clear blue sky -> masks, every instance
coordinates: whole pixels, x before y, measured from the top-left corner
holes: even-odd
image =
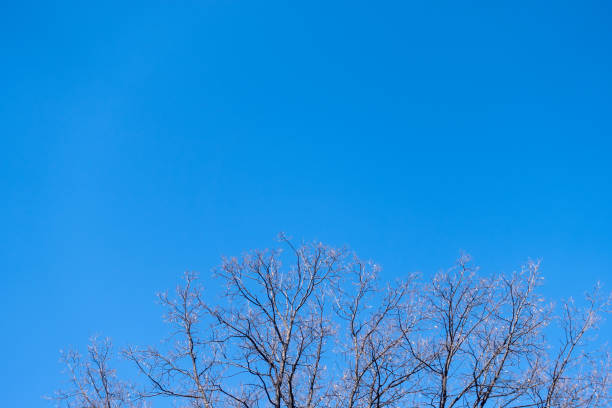
[[[236,255],[249,248],[273,246],[280,230],[298,239],[317,239],[336,245],[348,244],[362,256],[383,264],[385,278],[419,270],[427,274],[450,265],[462,250],[468,251],[486,271],[511,271],[529,258],[542,258],[548,296],[555,298],[580,294],[598,279],[612,287],[612,8],[607,1],[399,2],[153,1],[140,2],[5,2],[0,13],[0,251],[1,273],[0,288],[3,407],[48,407],[39,397],[59,385],[58,350],[69,345],[84,346],[92,333],[111,335],[118,344],[155,342],[164,332],[153,293],[174,286],[183,270],[211,271],[222,255]]]

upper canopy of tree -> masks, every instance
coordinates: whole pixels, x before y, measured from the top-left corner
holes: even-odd
[[[94,341],[84,358],[72,351],[65,356],[71,388],[56,395],[58,403],[71,407],[143,407],[162,397],[174,399],[180,406],[199,407],[436,407],[440,408],[463,407],[610,407],[610,362],[608,350],[598,348],[591,341],[603,314],[609,311],[610,301],[597,286],[578,307],[571,299],[554,308],[538,292],[541,281],[539,264],[531,262],[512,274],[484,275],[464,256],[451,268],[426,279],[417,275],[404,275],[391,282],[382,282],[375,263],[363,261],[346,249],[334,249],[319,243],[296,245],[283,237],[281,249],[254,251],[240,258],[225,259],[214,276],[225,288],[224,296],[214,303],[195,273],[187,273],[174,294],[160,294],[172,341],[159,346],[130,347],[119,354],[135,366],[142,375],[133,385],[119,379],[110,366],[111,342]]]

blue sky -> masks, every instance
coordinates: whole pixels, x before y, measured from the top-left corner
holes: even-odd
[[[165,334],[154,293],[174,286],[183,270],[210,271],[223,255],[235,255],[249,249],[273,246],[280,230],[296,238],[350,246],[362,256],[381,263],[388,278],[419,270],[427,274],[448,266],[465,249],[486,272],[511,271],[530,258],[542,258],[546,294],[554,299],[580,294],[599,279],[611,289],[612,251],[612,74],[612,7],[606,1],[410,2],[240,2],[236,1],[58,2],[21,2],[5,3],[0,14],[0,204],[1,307],[5,315],[0,321],[4,392],[1,406],[49,407],[39,396],[52,392],[61,382],[58,350],[71,345],[84,347],[90,334],[101,333],[113,337],[118,345],[154,343]],[[612,334],[608,323],[603,335]]]

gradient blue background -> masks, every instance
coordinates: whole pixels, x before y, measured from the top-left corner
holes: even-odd
[[[451,265],[462,249],[471,253],[486,272],[511,271],[530,258],[542,258],[547,295],[554,299],[581,294],[599,279],[612,287],[612,141],[612,9],[608,1],[408,2],[241,2],[237,1],[57,2],[3,2],[0,11],[0,263],[0,348],[2,355],[1,407],[45,407],[41,395],[51,393],[61,382],[58,349],[85,345],[91,333],[111,335],[118,345],[154,343],[165,334],[153,293],[174,286],[185,269],[209,273],[223,255],[235,255],[252,248],[274,246],[277,232],[284,231],[296,239],[318,239],[336,245],[348,244],[362,256],[383,264],[385,278],[419,270],[427,274]],[[612,334],[609,324],[604,327],[604,337]]]

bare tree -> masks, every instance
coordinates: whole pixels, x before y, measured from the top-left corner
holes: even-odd
[[[476,269],[469,265],[469,258],[461,257],[456,268],[435,277],[428,292],[432,316],[428,330],[435,341],[432,362],[428,364],[429,376],[427,395],[429,405],[441,408],[460,406],[478,407],[493,406],[510,406],[523,396],[531,386],[538,374],[536,369],[541,349],[539,342],[540,335],[547,322],[541,298],[535,293],[539,280],[538,265],[532,263],[520,272],[509,276],[479,277]]]
[[[101,340],[94,337],[87,349],[87,353],[85,357],[73,350],[63,353],[61,360],[65,366],[69,379],[69,388],[65,390],[60,390],[52,397],[47,398],[56,401],[58,407],[63,406],[69,408],[130,408],[145,407],[144,403],[137,398],[130,385],[117,379],[116,372],[111,366],[112,344],[108,338]]]
[[[545,363],[539,373],[541,380],[533,391],[533,406],[540,408],[558,407],[562,408],[579,407],[609,407],[612,402],[610,398],[610,384],[612,377],[609,352],[604,349],[598,349],[589,344],[593,339],[592,335],[601,319],[602,313],[609,311],[611,298],[602,296],[600,284],[587,296],[587,303],[585,307],[577,307],[573,299],[569,299],[562,304],[562,314],[557,319],[562,331],[562,336],[558,350],[551,355]]]
[[[202,327],[208,315],[202,301],[202,289],[198,284],[196,274],[185,273],[183,286],[178,286],[176,290],[176,298],[170,298],[166,292],[158,295],[160,302],[166,310],[165,320],[173,328],[171,336],[166,342],[165,350],[150,346],[145,348],[131,347],[124,351],[124,356],[135,364],[138,369],[146,378],[148,384],[140,394],[144,398],[162,396],[187,399],[189,406],[209,408],[215,406],[219,374],[218,354],[221,350],[221,343],[214,336],[214,332]]]
[[[338,281],[335,290],[334,311],[339,320],[339,332],[337,336],[337,358],[343,367],[341,379],[336,380],[332,402],[334,407],[380,407],[393,406],[401,401],[408,394],[416,391],[415,383],[411,381],[426,365],[417,359],[406,358],[406,346],[414,351],[412,336],[425,317],[423,308],[416,298],[414,281],[416,276],[412,276],[406,281],[399,281],[380,289],[378,282],[378,267],[370,263],[363,263],[358,259],[354,259],[344,279]]]
[[[227,357],[224,363],[227,368],[227,374],[240,381],[240,387],[225,386],[219,388],[222,393],[243,406],[302,407],[315,407],[321,404],[326,394],[325,371],[322,360],[333,329],[326,307],[330,300],[331,283],[337,280],[345,267],[343,252],[321,245],[306,245],[296,248],[288,240],[283,238],[293,262],[292,266],[283,270],[282,251],[258,251],[239,259],[225,260],[218,273],[226,287],[226,304],[207,308],[217,321],[217,329],[223,339]]]
[[[429,283],[415,274],[390,282],[382,282],[377,265],[360,259],[346,249],[339,250],[318,243],[295,246],[282,236],[283,249],[250,252],[240,258],[225,259],[214,275],[225,291],[217,300],[200,285],[196,274],[188,273],[174,295],[160,294],[159,298],[166,311],[166,321],[172,329],[170,337],[158,347],[130,347],[122,353],[138,369],[144,380],[137,394],[117,380],[107,364],[110,345],[90,349],[91,364],[84,364],[78,355],[68,354],[73,390],[57,395],[69,407],[122,407],[163,397],[192,408],[243,407],[306,408],[323,407],[346,408],[414,407],[598,408],[609,406],[611,375],[607,349],[595,346],[594,334],[603,315],[610,310],[610,300],[598,289],[586,297],[586,307],[578,307],[572,300],[562,303],[560,316],[555,316],[554,309],[538,292],[542,281],[539,264],[532,261],[513,274],[484,275],[463,255],[453,268],[437,274]]]

